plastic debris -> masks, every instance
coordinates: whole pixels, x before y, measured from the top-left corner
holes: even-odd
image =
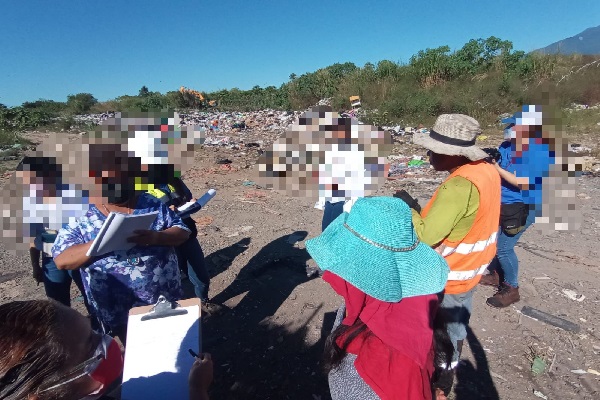
[[[576,369],[578,370],[572,370],[569,372],[580,375],[587,374],[587,371],[580,369]]]
[[[587,372],[594,375],[600,376],[600,372],[593,369],[588,369]]]
[[[533,394],[537,397],[547,400],[548,400],[548,397],[541,392],[536,390],[534,390]]]
[[[528,306],[524,306],[521,310],[522,314],[532,318],[560,328],[564,330],[576,333],[580,331],[580,326],[574,323],[564,319],[542,311]]]
[[[534,374],[539,375],[543,373],[545,371],[546,367],[546,363],[543,358],[539,357],[535,357],[533,361],[531,369]]]
[[[408,165],[410,167],[416,167],[421,166],[426,163],[425,162],[421,160],[414,159],[410,161],[409,160]]]
[[[581,294],[577,294],[575,291],[568,289],[562,289],[562,293],[568,298],[575,301],[581,302],[585,299],[585,295]]]

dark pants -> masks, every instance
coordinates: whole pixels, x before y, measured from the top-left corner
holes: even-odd
[[[42,268],[44,275],[44,286],[47,297],[48,297],[61,303],[68,307],[71,305],[70,291],[71,283],[73,280],[83,296],[86,307],[88,306],[84,290],[81,276],[79,270],[66,271],[58,269],[52,258],[48,257],[44,257],[42,261]]]
[[[201,247],[196,237],[191,235],[184,243],[176,248],[177,255],[180,269],[184,271],[187,266],[187,273],[190,280],[193,285],[196,296],[203,301],[208,301],[208,296],[210,279],[204,260],[204,255]]]
[[[323,213],[322,224],[322,231],[324,231],[330,223],[334,221],[337,217],[343,213],[343,207],[345,203],[344,201],[336,202],[331,204],[328,200],[325,204]]]

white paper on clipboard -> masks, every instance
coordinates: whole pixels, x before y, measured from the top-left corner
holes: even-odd
[[[158,210],[153,212],[142,214],[134,214],[130,215],[121,213],[111,212],[107,217],[94,241],[86,254],[89,257],[102,255],[113,251],[124,250],[129,250],[136,244],[127,242],[127,239],[132,236],[135,230],[146,230],[150,228],[158,215]]]
[[[189,399],[188,382],[189,373],[195,359],[189,352],[189,348],[200,353],[201,334],[200,329],[200,310],[199,303],[196,299],[196,305],[186,307],[182,305],[182,309],[188,310],[187,314],[177,315],[142,321],[145,313],[137,314],[130,313],[127,332],[127,339],[121,400],[152,400],[156,399],[185,400]]]

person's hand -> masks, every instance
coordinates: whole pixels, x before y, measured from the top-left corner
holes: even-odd
[[[499,171],[502,170],[501,166],[495,161],[497,160],[492,160],[492,162],[490,162],[495,168],[495,169]]]
[[[172,211],[177,212],[177,210],[175,206],[173,205],[169,206],[169,207]]]
[[[37,284],[39,284],[43,282],[44,273],[40,265],[34,265],[33,268],[32,275]]]
[[[404,190],[401,190],[397,192],[392,196],[402,200],[411,208],[420,213],[421,209],[420,204],[419,206],[418,201],[413,198],[409,193]]]
[[[134,230],[134,236],[129,237],[127,240],[128,242],[133,243],[140,246],[156,246],[160,244],[160,232],[152,230]]]
[[[188,381],[191,400],[208,398],[207,395],[208,390],[213,380],[213,364],[211,356],[209,353],[202,353],[199,358],[196,359],[190,371]]]
[[[444,391],[439,388],[436,388],[435,391],[435,400],[447,400],[447,398],[445,394],[444,395]]]

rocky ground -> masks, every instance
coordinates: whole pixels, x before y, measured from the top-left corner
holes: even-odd
[[[320,361],[325,338],[330,330],[340,299],[320,278],[307,278],[305,267],[310,258],[304,247],[304,240],[319,235],[322,215],[311,200],[288,198],[274,191],[264,190],[252,184],[256,176],[252,166],[265,143],[254,146],[244,145],[261,139],[260,132],[249,131],[242,145],[206,146],[196,153],[196,165],[183,177],[194,193],[202,193],[210,187],[218,190],[217,196],[196,217],[201,242],[212,278],[210,296],[230,309],[222,315],[207,318],[203,323],[203,350],[212,353],[215,361],[215,380],[211,394],[213,399],[292,399],[325,400],[329,398],[327,382]],[[597,321],[600,317],[600,263],[598,241],[600,226],[600,177],[590,172],[580,179],[578,195],[585,222],[580,232],[543,235],[532,228],[525,233],[517,250],[521,265],[521,302],[502,310],[491,309],[484,300],[494,292],[492,288],[481,287],[476,290],[470,332],[453,397],[457,399],[596,399],[600,393],[600,334]],[[0,302],[44,297],[43,288],[32,281],[28,258],[13,256],[3,246],[0,250],[3,268],[0,274]],[[402,169],[380,189],[378,195],[389,195],[403,187],[424,204],[444,177],[421,166]],[[530,306],[577,324],[578,331],[570,332],[521,314],[522,306]],[[394,154],[398,163],[423,155],[423,150],[412,147],[409,136],[398,137]],[[499,137],[485,139],[480,145],[492,147],[498,144]],[[76,308],[83,309],[78,293],[72,292]],[[544,368],[538,375],[531,371],[533,361]],[[593,140],[584,139],[584,146],[594,146]],[[41,140],[48,134],[37,134],[34,139]],[[217,164],[226,158],[231,164]]]

